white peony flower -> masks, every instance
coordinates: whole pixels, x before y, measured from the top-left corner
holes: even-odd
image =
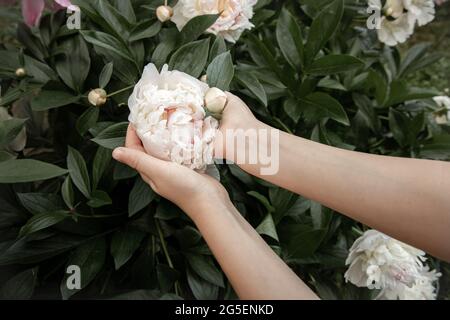
[[[257,2],[257,0],[179,0],[175,6],[173,15],[171,19],[177,26],[180,31],[187,23],[191,19],[197,16],[209,14],[221,14],[218,19],[207,31],[207,32],[222,36],[228,41],[234,43],[239,39],[241,35],[245,30],[249,30],[254,27],[250,20],[253,16],[253,7]]]
[[[438,124],[447,124],[450,118],[450,97],[446,96],[437,96],[433,98],[433,99],[438,106],[443,109],[444,109],[448,110],[446,114],[439,114],[435,116],[435,119]]]
[[[405,41],[413,34],[416,23],[420,26],[422,26],[432,21],[435,15],[435,5],[433,0],[387,0],[383,7],[381,0],[369,0],[369,7],[380,13],[380,20],[377,26],[378,32],[378,37],[380,41],[390,46],[394,46]]]
[[[380,13],[381,15],[377,30],[379,40],[389,46],[394,46],[407,40],[413,33],[415,20],[409,19],[405,11],[403,0],[388,0],[383,8],[381,0],[369,0],[369,7]]]
[[[377,299],[390,300],[435,300],[437,296],[436,289],[434,284],[438,279],[441,275],[434,270],[430,272],[428,267],[424,267],[424,268],[419,276],[411,287],[406,285],[402,284],[393,289],[385,289],[381,291],[377,298]]]
[[[405,8],[408,12],[408,18],[412,21],[413,25],[417,20],[418,26],[423,26],[434,20],[435,14],[435,4],[433,0],[403,0]]]
[[[142,78],[135,87],[128,103],[130,110],[129,120],[135,127],[138,135],[142,141],[146,152],[158,158],[175,162],[197,170],[204,170],[208,164],[213,163],[213,143],[218,126],[217,120],[211,117],[205,117],[204,104],[204,96],[210,86],[184,73],[177,71],[169,71],[166,64],[160,74],[153,64],[149,64],[145,68]]]
[[[375,230],[369,230],[356,240],[351,249],[345,264],[350,265],[345,275],[346,280],[359,287],[366,287],[373,289],[395,288],[399,284],[412,285],[422,269],[422,263],[425,253]]]
[[[429,271],[429,268],[422,263],[426,260],[424,252],[401,242],[375,230],[370,230],[365,232],[362,236],[355,241],[351,248],[346,264],[350,266],[345,275],[346,281],[350,282],[359,287],[367,287],[370,289],[378,289],[382,290],[376,299],[432,299],[435,295],[435,289],[433,285],[440,275],[434,271]]]

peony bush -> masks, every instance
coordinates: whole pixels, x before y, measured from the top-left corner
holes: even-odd
[[[212,113],[204,110],[204,97],[210,87],[231,91],[243,98],[259,119],[286,132],[336,147],[376,154],[443,160],[450,160],[449,100],[444,91],[410,85],[411,76],[443,58],[423,42],[407,48],[397,46],[434,18],[435,4],[430,0],[365,1],[321,0],[275,1],[261,0],[195,1],[119,0],[25,1],[2,1],[1,11],[17,19],[15,34],[3,35],[0,50],[0,294],[2,298],[111,299],[232,299],[237,298],[193,223],[179,208],[154,193],[135,171],[112,160],[111,150],[123,144],[128,121],[134,124],[147,150],[159,156],[203,171],[212,158],[211,140],[218,125],[213,112],[221,112],[221,95],[214,91]],[[247,175],[233,164],[208,167],[227,189],[236,207],[274,249],[323,299],[432,299],[448,296],[448,266],[433,258],[426,259],[424,253],[368,228],[314,202]],[[82,271],[80,288],[69,288],[73,265]],[[379,29],[367,28],[375,7],[380,12]],[[80,14],[81,29],[73,28],[66,22]],[[22,5],[24,20],[18,14]]]

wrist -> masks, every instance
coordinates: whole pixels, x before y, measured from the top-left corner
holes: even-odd
[[[232,213],[235,209],[231,201],[227,195],[225,199],[222,195],[211,195],[206,196],[200,196],[196,198],[191,200],[190,203],[182,208],[189,216],[197,226],[207,220],[220,217],[225,217],[232,216]]]
[[[255,118],[248,121],[244,121],[232,127],[227,127],[221,128],[220,134],[216,140],[216,150],[215,154],[216,158],[236,163],[238,158],[250,154],[248,153],[256,147],[264,147],[260,145],[261,141],[260,140],[261,135],[270,132],[273,128]]]

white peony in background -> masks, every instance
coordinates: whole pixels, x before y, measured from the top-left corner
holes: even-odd
[[[436,298],[436,290],[434,284],[440,275],[435,271],[429,271],[429,267],[423,264],[426,260],[424,252],[409,245],[403,243],[375,230],[368,230],[359,238],[355,241],[350,250],[346,263],[349,267],[345,275],[346,280],[359,287],[364,287],[381,290],[378,299],[423,299],[430,300]]]
[[[400,43],[404,43],[414,32],[416,25],[423,26],[427,24],[433,20],[435,16],[435,4],[433,0],[387,0],[383,7],[382,0],[369,0],[369,8],[380,13],[380,19],[377,24],[377,31],[379,40],[389,46],[394,46]]]
[[[209,14],[220,14],[218,20],[206,31],[210,33],[223,36],[225,40],[234,43],[238,40],[244,31],[252,29],[253,25],[250,20],[253,16],[253,6],[257,4],[257,0],[199,0],[195,1],[187,0],[180,0],[173,9],[173,15],[171,19],[177,26],[180,31],[189,20],[197,16]]]
[[[438,124],[447,124],[450,119],[450,97],[446,96],[437,96],[433,98],[433,99],[440,109],[442,109],[436,116],[435,114],[435,119]]]
[[[160,74],[154,64],[150,64],[145,67],[142,77],[135,87],[128,103],[130,110],[129,122],[134,125],[147,153],[164,160],[169,160],[196,170],[204,170],[208,164],[213,163],[213,143],[219,121],[210,116],[206,117],[204,106],[204,97],[209,87],[206,83],[200,81],[185,73],[177,71],[169,71],[166,64]]]

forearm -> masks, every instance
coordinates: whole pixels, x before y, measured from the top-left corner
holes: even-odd
[[[273,251],[239,213],[230,202],[226,204],[219,201],[207,202],[203,201],[190,215],[193,219],[236,292],[241,299],[257,300],[262,299],[317,299],[317,297]]]
[[[360,153],[343,150],[320,144],[284,133],[280,133],[279,170],[277,174],[269,176],[261,176],[261,165],[240,165],[245,171],[313,200],[377,229],[444,259],[450,260],[450,198],[448,194],[450,187],[450,164],[443,162],[387,157]],[[264,124],[258,123],[259,128],[264,128]]]

